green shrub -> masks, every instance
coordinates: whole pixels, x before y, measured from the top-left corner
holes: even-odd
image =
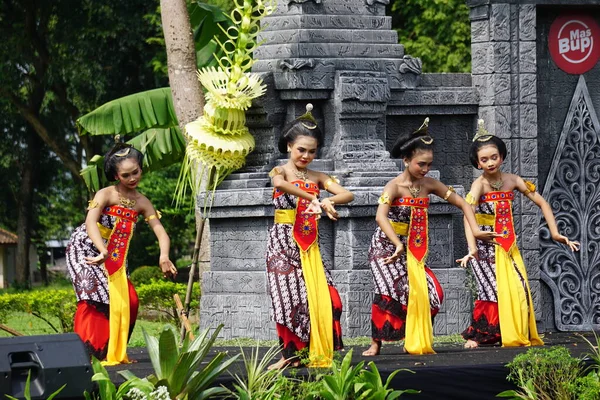
[[[570,399],[568,384],[575,381],[580,373],[580,360],[571,356],[569,352],[565,347],[557,346],[547,348],[531,348],[526,353],[517,355],[512,362],[507,365],[511,372],[507,378],[519,386],[522,386],[530,380],[538,392],[548,395],[550,398],[558,400],[563,399]],[[516,372],[521,370],[521,375]]]
[[[569,390],[572,394],[572,399],[583,400],[597,400],[600,396],[600,378],[597,372],[593,371],[587,375],[578,378],[572,383],[568,384]]]
[[[141,285],[148,284],[153,281],[160,280],[164,277],[160,268],[156,266],[142,266],[135,269],[130,275],[130,279],[136,288]]]
[[[136,288],[141,306],[147,310],[156,311],[167,315],[172,320],[173,324],[178,325],[179,321],[173,298],[174,294],[178,293],[183,303],[187,288],[187,284],[175,283],[171,281],[156,280],[148,284],[141,285]],[[190,308],[195,310],[199,305],[200,291],[199,284],[194,283]]]
[[[76,308],[76,299],[73,290],[35,290],[26,292],[14,293],[9,293],[0,295],[0,322],[5,321],[9,315],[15,312],[26,312],[40,319],[48,324],[56,333],[73,332],[73,318]],[[59,321],[60,326],[56,327],[50,320],[52,317],[56,317]]]

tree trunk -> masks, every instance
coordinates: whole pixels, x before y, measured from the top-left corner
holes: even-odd
[[[30,287],[30,265],[29,253],[31,242],[31,234],[33,218],[33,198],[39,170],[37,160],[40,154],[40,139],[31,128],[27,128],[28,142],[28,154],[27,159],[23,161],[22,178],[19,190],[19,197],[17,213],[17,236],[18,234],[16,261],[16,273],[15,278],[16,282],[19,286]]]
[[[185,0],[160,0],[161,16],[167,55],[169,81],[172,93],[174,106],[182,133],[186,124],[197,119],[202,113],[204,105],[204,97],[196,73],[197,68],[194,42],[189,17]]]

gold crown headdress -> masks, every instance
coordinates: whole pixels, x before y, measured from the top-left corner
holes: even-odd
[[[484,142],[490,140],[494,135],[490,133],[485,129],[484,124],[484,120],[479,118],[478,122],[478,126],[477,131],[473,139],[473,142],[477,141]]]
[[[433,143],[433,139],[430,135],[429,137],[428,131],[429,117],[426,117],[422,125],[414,132],[413,133],[414,136],[420,136],[420,140],[424,143],[428,145]]]
[[[313,106],[311,103],[307,103],[306,108],[306,113],[299,117],[298,119],[304,127],[310,130],[316,129],[317,127],[317,122],[311,112],[313,110]],[[304,121],[302,120],[308,121],[314,124],[314,126],[309,125],[301,121]]]

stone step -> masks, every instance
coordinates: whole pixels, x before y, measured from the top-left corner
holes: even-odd
[[[368,5],[367,2],[360,2],[344,0],[325,0],[327,1],[301,2],[296,2],[288,1],[287,7],[277,7],[272,15],[296,15],[300,14],[305,15],[319,14],[330,15],[342,15],[346,14],[351,15],[385,15],[385,5],[381,2],[372,2],[372,5]]]
[[[398,171],[376,171],[378,172],[370,171],[354,171],[349,174],[349,178],[370,177],[383,177],[390,178],[390,179],[396,176],[402,172]]]
[[[321,57],[315,58],[290,57],[285,59],[288,64],[292,65],[296,62],[305,62],[309,59],[312,63],[312,67],[308,69],[304,67],[293,71],[300,72],[305,70],[334,74],[336,70],[361,71],[377,71],[384,72],[388,74],[398,74],[399,68],[405,62],[400,58],[381,57],[373,58],[361,58],[351,57],[335,59]],[[257,60],[252,67],[252,72],[275,72],[282,73],[281,63],[282,59],[278,58],[265,59]]]
[[[396,31],[376,30],[364,29],[366,30],[348,29],[304,29],[298,30],[287,29],[278,31],[264,31],[259,34],[258,41],[266,40],[263,45],[298,43],[374,43],[383,44],[387,43],[397,45],[398,43],[398,36]]]
[[[404,46],[400,44],[375,44],[353,43],[292,43],[288,44],[268,44],[262,45],[254,51],[254,57],[262,59],[300,57],[346,58],[348,57],[367,58],[402,58],[404,55]]]
[[[258,188],[262,188],[270,186],[270,179],[266,178],[264,179],[247,179],[227,180],[223,181],[218,187],[219,190],[239,189]]]
[[[280,16],[276,15],[272,15],[264,18],[261,25],[264,26],[264,31],[274,31],[294,29],[366,29],[391,30],[391,16],[341,15],[284,15]]]

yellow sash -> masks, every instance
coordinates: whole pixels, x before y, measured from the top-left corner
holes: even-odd
[[[306,288],[310,320],[310,339],[309,351],[310,367],[331,367],[333,355],[333,316],[331,299],[317,239],[305,252],[299,245],[302,270]],[[296,224],[296,210],[286,210],[276,209],[275,214],[275,223],[288,224]]]
[[[126,259],[138,213],[133,210],[120,206],[110,206],[103,209],[103,214],[110,215],[116,218],[114,226],[107,240],[107,248],[109,255],[103,264],[108,276],[109,308],[109,337],[106,361],[102,361],[102,365],[115,365],[129,362],[126,352],[130,325],[130,307],[129,290],[126,269]],[[108,228],[100,229],[102,237],[108,233]]]
[[[389,220],[396,234],[402,236],[408,236],[406,253],[407,259],[407,268],[409,284],[409,294],[405,333],[405,347],[407,352],[411,354],[435,354],[433,347],[433,333],[427,281],[424,262],[427,254],[427,248],[428,218],[425,209],[420,207],[413,207],[410,224]]]
[[[513,243],[507,252],[505,246],[495,245],[496,273],[499,319],[502,341],[502,345],[506,347],[540,345],[544,344],[538,334],[535,318],[535,314],[525,267],[523,260],[515,243]],[[485,214],[476,214],[477,225],[495,227],[497,223],[497,215]],[[507,232],[514,229],[511,212],[506,212],[505,217],[509,221],[504,227]],[[526,291],[525,293],[514,264],[525,280]]]

